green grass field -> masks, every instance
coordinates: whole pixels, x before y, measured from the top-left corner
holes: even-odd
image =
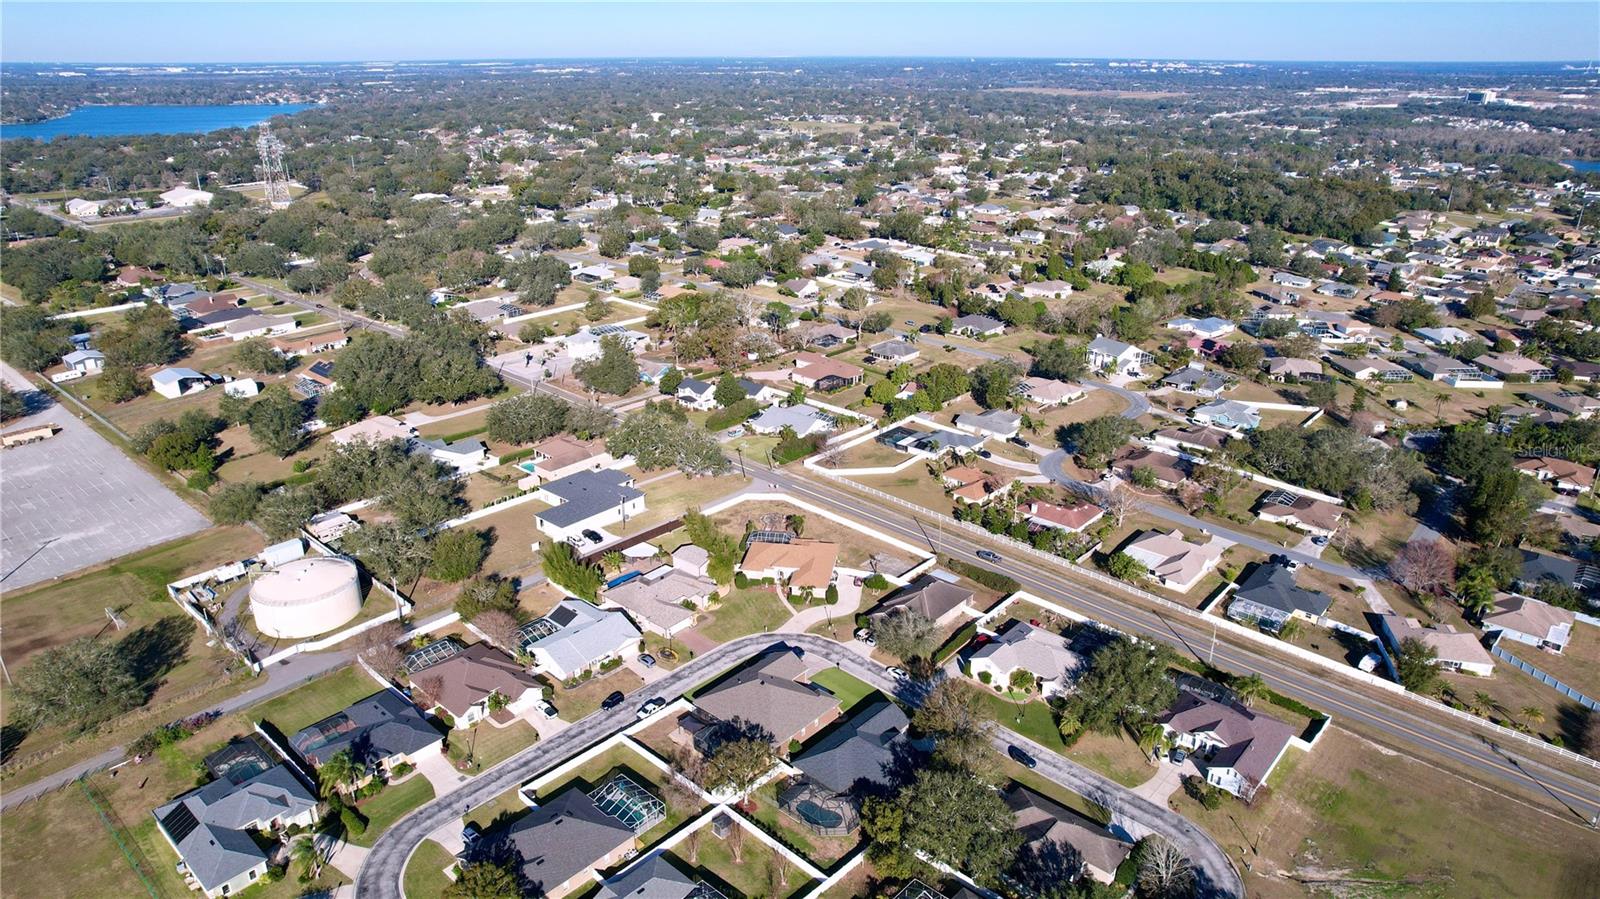
[[[751,588],[743,590],[735,590],[717,606],[709,621],[696,626],[700,633],[721,644],[747,635],[772,631],[790,618],[792,613],[777,596],[768,589]]]
[[[856,706],[871,697],[881,697],[877,690],[870,685],[837,668],[830,668],[817,672],[811,679],[812,683],[822,687],[840,700],[842,714],[847,714]]]
[[[368,818],[368,827],[361,836],[350,836],[350,842],[356,845],[371,846],[382,833],[409,812],[434,798],[435,794],[430,782],[422,775],[414,775],[408,780],[400,784],[387,787],[379,794],[357,804],[358,809]]]
[[[377,692],[381,689],[373,679],[357,667],[349,666],[312,681],[296,689],[253,707],[252,714],[253,719],[268,721],[286,736],[292,736],[294,732],[342,710],[353,702]]]
[[[454,859],[446,849],[429,838],[419,845],[406,866],[403,879],[403,889],[406,897],[440,897],[451,882],[443,871],[454,863]]]

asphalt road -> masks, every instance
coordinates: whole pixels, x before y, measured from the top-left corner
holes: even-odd
[[[914,701],[920,692],[914,685],[892,679],[883,667],[830,640],[807,634],[760,634],[734,640],[682,666],[611,711],[599,711],[483,773],[456,790],[415,810],[381,836],[367,857],[354,886],[358,899],[399,899],[406,863],[420,842],[474,808],[515,787],[591,745],[611,736],[636,721],[636,709],[649,696],[660,696],[671,701],[701,683],[780,642],[825,659],[888,694]],[[1024,744],[1039,762],[1039,773],[1108,807],[1119,818],[1166,837],[1189,856],[1199,875],[1200,896],[1243,897],[1243,883],[1222,849],[1190,822],[1137,796],[1115,782],[1031,742],[998,734],[993,745],[1003,753],[1008,744]]]
[[[352,310],[345,309],[333,303],[323,303],[308,299],[298,293],[277,287],[255,279],[233,274],[232,279],[281,301],[307,310],[320,312],[333,318],[348,326],[358,325],[383,332],[395,337],[403,336],[407,329],[401,325],[378,320]]]
[[[984,565],[1016,579],[1026,590],[1067,605],[1111,627],[1172,645],[1185,655],[1208,661],[1222,670],[1259,673],[1271,688],[1331,715],[1336,721],[1363,727],[1396,745],[1454,761],[1488,780],[1516,787],[1564,808],[1574,820],[1586,823],[1600,813],[1600,769],[1593,769],[1580,776],[1551,765],[1552,759],[1537,748],[1517,742],[1497,743],[1495,737],[1466,723],[1424,710],[1399,697],[1376,692],[1321,671],[1304,671],[1295,663],[1254,647],[1237,646],[1190,617],[1149,610],[1049,571],[1031,557],[1024,561],[1008,558]],[[938,529],[934,513],[927,515],[928,526],[896,507],[784,471],[761,471],[758,476],[800,497],[846,515],[873,522],[874,526],[958,558],[973,559],[976,549],[988,546],[953,528]]]

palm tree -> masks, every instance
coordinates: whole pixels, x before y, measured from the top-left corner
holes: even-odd
[[[1249,706],[1253,705],[1254,701],[1265,694],[1267,687],[1263,679],[1258,674],[1251,674],[1246,676],[1235,679],[1232,684],[1232,688],[1235,694],[1244,705]]]
[[[309,881],[319,876],[323,860],[321,853],[316,848],[313,837],[302,837],[293,843],[290,849],[290,856],[292,861],[302,866],[302,882]]]
[[[1520,710],[1523,717],[1529,721],[1535,723],[1539,723],[1544,721],[1546,717],[1546,713],[1540,707],[1532,706],[1525,706]]]
[[[1493,697],[1486,693],[1481,691],[1475,691],[1473,698],[1474,706],[1481,709],[1493,711],[1499,709],[1499,704]]]
[[[615,550],[611,550],[602,555],[601,561],[606,570],[615,571],[619,570],[625,563],[625,556],[619,551]]]
[[[343,750],[331,756],[318,767],[324,795],[329,795],[354,782],[361,772],[349,750]]]

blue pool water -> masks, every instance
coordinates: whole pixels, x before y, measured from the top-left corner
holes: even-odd
[[[1575,171],[1583,173],[1600,171],[1600,160],[1592,160],[1569,159],[1563,160],[1564,164],[1574,169]]]
[[[35,123],[0,125],[0,138],[32,138],[47,140],[64,135],[97,137],[120,135],[202,133],[226,128],[252,126],[274,116],[293,114],[316,104],[255,104],[249,105],[187,106],[161,105],[119,106],[84,106],[60,118]]]

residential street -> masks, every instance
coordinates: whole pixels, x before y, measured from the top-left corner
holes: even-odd
[[[825,659],[884,692],[906,700],[908,684],[891,679],[883,667],[830,640],[803,634],[762,634],[740,638],[694,659],[614,710],[595,712],[566,730],[489,769],[452,794],[435,799],[403,818],[379,839],[369,853],[356,884],[356,897],[379,899],[400,899],[405,863],[422,840],[475,807],[524,782],[585,748],[635,723],[635,709],[651,694],[671,701],[708,678],[751,657],[780,641]],[[998,730],[993,742],[1002,753],[1007,743],[1024,742],[1040,761],[1040,773],[1110,808],[1120,821],[1165,836],[1189,856],[1197,872],[1197,896],[1243,897],[1243,882],[1221,848],[1190,822],[1133,794],[1113,781],[1038,746]]]

